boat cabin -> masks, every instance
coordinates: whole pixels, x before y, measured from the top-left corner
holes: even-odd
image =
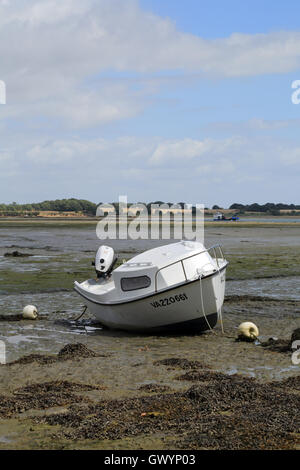
[[[183,241],[151,249],[134,257],[114,270],[109,278],[96,280],[89,280],[80,284],[76,283],[78,287],[83,288],[87,292],[100,296],[102,301],[108,301],[114,299],[114,301],[129,300],[138,297],[155,293],[180,284],[199,278],[199,275],[206,275],[217,271],[221,266],[224,261],[222,252],[220,252],[221,258],[211,256],[202,243],[187,241]]]

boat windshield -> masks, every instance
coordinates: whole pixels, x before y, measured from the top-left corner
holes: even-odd
[[[151,279],[147,276],[140,276],[138,277],[131,277],[121,278],[121,287],[123,291],[129,291],[141,289],[149,287],[151,284]]]

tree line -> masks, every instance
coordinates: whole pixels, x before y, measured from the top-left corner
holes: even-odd
[[[67,212],[72,212],[79,213],[90,216],[95,216],[97,207],[100,203],[96,204],[87,200],[73,198],[67,199],[47,200],[39,203],[23,204],[17,204],[15,201],[10,204],[0,204],[0,214],[3,216],[22,216],[26,215],[37,216],[40,211]],[[280,215],[280,210],[286,210],[291,211],[291,214],[296,213],[297,210],[300,210],[300,205],[279,203],[271,203],[261,204],[255,203],[246,205],[238,203],[234,203],[229,208],[230,210],[234,210],[241,214],[248,212],[255,212],[273,215]],[[173,203],[165,203],[162,201],[153,201],[155,202],[144,203],[140,202],[134,205],[142,204],[147,207],[148,213],[150,214],[152,204],[162,205],[163,204],[173,205]],[[120,205],[117,201],[110,204],[112,204],[115,208],[116,213],[119,214]],[[211,209],[220,210],[225,209],[215,204]],[[180,202],[177,206],[184,208],[186,203]],[[192,207],[192,213],[195,214],[195,207]],[[132,204],[128,203],[129,208]]]
[[[72,199],[48,200],[39,203],[23,204],[18,204],[14,202],[10,204],[0,204],[0,211],[2,215],[10,216],[30,214],[31,215],[38,215],[40,211],[67,212],[71,212],[82,213],[85,215],[95,215],[96,213],[97,204],[91,202],[86,200],[71,198]]]
[[[273,215],[280,215],[281,210],[287,211],[291,211],[292,214],[299,210],[300,210],[300,205],[291,204],[277,203],[278,204],[272,203],[260,204],[256,203],[245,205],[238,203],[233,203],[228,209],[236,210],[240,213],[251,212],[255,212],[268,214]]]

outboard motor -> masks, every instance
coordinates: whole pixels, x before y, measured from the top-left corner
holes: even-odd
[[[114,249],[108,246],[103,245],[102,244],[97,251],[94,264],[95,268],[98,278],[103,277],[108,277],[113,269],[114,266],[117,260],[118,259],[114,257]]]

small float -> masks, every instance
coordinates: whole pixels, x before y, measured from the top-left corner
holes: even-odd
[[[192,329],[198,331],[212,329],[216,324],[223,304],[225,291],[225,277],[227,262],[219,245],[206,249],[202,243],[191,241],[181,241],[151,249],[132,258],[115,269],[116,258],[113,249],[107,246],[101,246],[98,251],[94,263],[98,279],[90,279],[80,283],[75,281],[74,286],[75,290],[82,298],[86,306],[102,325],[114,329],[120,329],[130,331],[180,330]]]

